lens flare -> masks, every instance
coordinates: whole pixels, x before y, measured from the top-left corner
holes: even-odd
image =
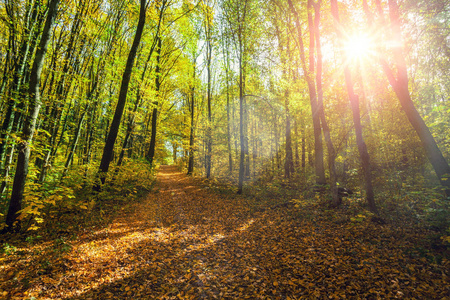
[[[361,60],[370,56],[373,52],[374,47],[374,43],[370,36],[366,34],[354,34],[356,35],[349,36],[346,40],[344,45],[344,49],[346,56],[348,60]]]

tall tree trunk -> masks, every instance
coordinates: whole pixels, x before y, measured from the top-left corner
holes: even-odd
[[[28,167],[30,152],[30,144],[33,140],[33,136],[37,119],[41,105],[40,92],[40,80],[45,57],[50,39],[51,32],[54,21],[56,17],[59,0],[51,0],[49,3],[49,8],[47,17],[37,51],[35,57],[30,75],[28,94],[30,102],[29,116],[26,117],[23,129],[22,142],[18,144],[18,153],[17,163],[9,207],[6,219],[7,230],[11,230],[18,217],[18,213],[21,209],[25,185],[28,172]]]
[[[141,101],[141,97],[139,92],[133,109],[130,113],[129,119],[128,121],[126,133],[125,137],[123,141],[122,147],[116,166],[119,167],[122,165],[123,159],[125,155],[125,152],[129,146],[131,139],[134,127],[135,127],[135,117],[139,106]],[[118,171],[118,167],[116,171],[117,172]]]
[[[228,161],[228,168],[229,174],[232,174],[233,168],[233,159],[231,143],[232,145],[232,139],[230,127],[231,126],[230,121],[230,92],[229,73],[229,69],[230,63],[229,62],[228,39],[227,39],[223,46],[223,50],[225,59],[225,71],[226,91],[226,95],[227,125],[227,139]],[[225,39],[225,37],[222,38]]]
[[[274,114],[274,122],[273,120],[274,132],[275,150],[275,156],[276,168],[277,172],[280,168],[281,162],[280,154],[279,137],[280,134],[278,130],[278,115]]]
[[[129,84],[136,54],[139,46],[145,24],[146,10],[146,0],[140,0],[140,10],[139,19],[135,35],[128,57],[125,69],[122,78],[120,93],[115,112],[107,138],[104,148],[99,170],[101,183],[97,182],[94,186],[94,191],[99,191],[101,187],[105,182],[110,163],[113,157],[114,146],[118,133],[123,112],[125,107]]]
[[[11,63],[14,67],[12,83],[10,90],[10,95],[5,114],[3,116],[3,121],[0,133],[0,177],[4,178],[1,185],[0,192],[1,196],[6,189],[7,181],[9,175],[10,165],[14,149],[14,146],[7,146],[10,144],[9,139],[11,132],[13,132],[13,128],[17,127],[18,113],[17,104],[23,96],[23,83],[26,76],[25,75],[32,52],[29,48],[33,49],[36,41],[37,37],[34,33],[38,24],[38,16],[37,11],[40,4],[36,0],[26,13],[27,18],[24,22],[24,32],[20,49],[17,53],[12,54],[14,61],[12,59]],[[17,26],[14,15],[14,9],[8,9],[8,4],[5,4],[7,13],[9,17],[10,32],[8,49],[13,48],[11,44],[15,43],[17,32],[15,26]],[[6,79],[2,84],[2,90],[6,85]],[[5,77],[6,75],[6,65],[5,67]],[[11,54],[8,50],[8,56]],[[21,106],[24,105],[22,101]]]
[[[8,154],[6,155],[5,162],[5,166],[3,170],[1,171],[3,172],[2,175],[4,176],[2,182],[0,186],[0,195],[3,195],[5,192],[8,184],[9,174],[10,169],[12,161],[14,154],[15,146],[13,143],[8,150]]]
[[[239,52],[239,125],[240,147],[239,175],[238,182],[238,194],[242,194],[243,190],[243,183],[245,179],[245,172],[246,146],[245,141],[246,137],[245,114],[245,108],[244,85],[245,80],[243,62],[244,58],[243,51],[243,34],[241,24],[239,24],[238,40]]]
[[[238,194],[242,194],[243,190],[243,184],[246,176],[249,171],[248,159],[248,144],[247,135],[246,114],[247,110],[244,92],[245,92],[245,84],[246,78],[245,74],[246,68],[246,49],[245,36],[246,16],[248,8],[248,1],[245,1],[238,6],[237,13],[236,43],[239,72],[239,132],[240,154],[239,161]]]
[[[212,45],[211,26],[212,21],[208,13],[207,14],[205,27],[206,39],[206,54],[207,76],[207,116],[208,118],[206,130],[206,151],[205,164],[206,178],[210,178],[211,174],[211,163],[212,141],[212,122],[211,99],[212,95],[211,90],[211,71],[212,49]]]
[[[72,164],[73,159],[76,148],[81,134],[82,125],[84,121],[88,108],[89,110],[89,105],[87,105],[84,112],[83,113],[80,118],[78,123],[73,141],[70,147],[69,153],[67,157],[63,172],[61,176],[61,180],[63,180],[65,176],[66,176],[71,164]]]
[[[310,34],[309,49],[309,67],[307,67],[301,27],[298,13],[292,3],[292,0],[287,0],[292,13],[294,14],[297,31],[297,40],[300,51],[300,56],[304,73],[305,79],[307,83],[310,99],[313,123],[314,135],[314,156],[315,154],[314,164],[316,176],[316,183],[319,185],[323,185],[326,183],[323,159],[323,148],[320,118],[317,101],[317,95],[313,77],[315,60],[314,62],[314,35]],[[311,9],[312,1],[308,0],[308,20],[309,28],[313,28],[313,23],[311,13]]]
[[[98,98],[99,89],[97,89],[104,77],[103,76],[107,59],[111,54],[113,50],[113,47],[116,42],[118,38],[118,33],[124,19],[125,12],[124,8],[125,2],[120,3],[115,12],[115,17],[114,28],[111,33],[111,37],[108,42],[104,56],[97,70],[97,73],[93,81],[91,92],[92,95],[97,95],[92,99],[95,99],[93,107],[89,112],[90,113],[89,120],[86,132],[86,140],[84,149],[83,154],[83,162],[86,166],[86,170],[85,174],[87,177],[88,165],[90,163],[92,150],[94,142],[94,136],[96,129],[95,123],[97,118],[97,114],[96,114],[99,103]],[[64,132],[64,125],[62,130]]]
[[[194,140],[195,126],[194,128],[195,122],[195,89],[196,67],[196,61],[194,61],[193,76],[193,81],[191,89],[190,113],[190,127],[189,146],[189,150],[188,169],[187,174],[189,175],[193,174],[194,168]]]
[[[158,43],[156,51],[157,57],[155,72],[156,73],[155,82],[156,101],[153,102],[152,118],[151,123],[151,136],[149,148],[147,155],[147,159],[151,168],[152,166],[155,153],[156,143],[157,126],[158,108],[159,99],[160,95],[161,75],[161,61],[160,63],[162,42],[161,37],[158,37]]]
[[[244,180],[246,180],[250,179],[251,174],[250,165],[250,152],[249,143],[250,139],[249,134],[249,124],[250,116],[247,104],[247,97],[244,96],[243,102],[244,116],[244,132],[245,136],[244,140],[245,146],[244,144],[245,160],[244,165],[245,171]],[[244,66],[243,81],[243,91],[245,91],[245,84],[246,82],[245,75],[246,77],[245,68]]]
[[[155,48],[158,44],[161,21],[163,11],[163,7],[159,16],[159,20],[155,36],[145,63],[143,71],[141,75],[140,82],[136,98],[134,107],[130,114],[127,126],[126,134],[122,145],[122,149],[119,156],[116,166],[119,167],[122,165],[123,159],[125,154],[125,150],[130,146],[132,138],[132,133],[134,129],[135,125],[135,120],[136,114],[138,109],[141,104],[142,94],[143,93],[142,86],[145,80],[148,68],[153,52]],[[116,175],[119,170],[119,168],[116,168]]]
[[[415,107],[408,89],[409,82],[408,77],[405,57],[402,50],[402,46],[400,45],[393,47],[395,67],[397,73],[395,77],[394,72],[390,67],[387,62],[383,60],[381,62],[385,73],[400,102],[402,108],[421,141],[428,159],[432,165],[441,184],[445,189],[447,197],[450,197],[450,166],[444,157],[428,127]],[[395,40],[402,41],[400,23],[400,18],[398,8],[397,1],[393,0],[388,0],[391,25],[391,29]]]
[[[328,152],[328,161],[330,176],[330,189],[332,196],[332,201],[334,206],[340,205],[340,199],[338,193],[338,189],[336,183],[337,180],[335,163],[336,153],[331,138],[330,129],[326,120],[325,115],[323,101],[322,73],[322,57],[320,35],[320,11],[321,1],[319,0],[314,6],[315,15],[314,22],[314,28],[313,30],[315,38],[316,44],[317,59],[316,82],[318,98],[318,108],[325,140]]]
[[[305,123],[303,118],[302,117],[301,126],[301,132],[302,136],[301,141],[302,152],[301,161],[301,165],[304,175],[306,174],[306,127],[304,123]]]
[[[258,157],[258,139],[257,134],[256,115],[253,119],[252,126],[253,137],[252,142],[252,163],[253,173],[253,177],[256,178],[257,174],[257,169],[256,169]]]
[[[71,78],[67,83],[67,77],[75,70],[70,70],[72,65],[76,49],[81,46],[76,44],[76,42],[80,33],[83,23],[81,19],[85,7],[84,3],[80,3],[72,25],[70,33],[70,37],[67,48],[65,52],[64,64],[61,72],[61,76],[57,84],[55,96],[56,100],[53,104],[52,111],[47,119],[48,125],[47,131],[50,133],[49,142],[50,147],[47,150],[41,163],[41,169],[38,177],[40,182],[44,182],[48,169],[51,164],[50,161],[56,153],[60,143],[56,144],[58,133],[60,126],[64,108],[67,101],[69,91],[73,81]],[[60,140],[64,137],[62,132]]]
[[[294,117],[294,133],[295,137],[294,142],[294,170],[296,169],[298,170],[300,166],[300,161],[299,144],[299,140],[298,123],[298,119]]]
[[[239,169],[238,190],[238,194],[241,194],[243,190],[243,185],[245,174],[245,150],[244,119],[244,99],[243,82],[243,78],[242,74],[243,72],[242,67],[241,56],[239,63],[240,74],[239,75],[239,106],[240,110],[239,119],[240,123],[239,127],[240,145],[240,158]]]
[[[291,128],[290,102],[289,99],[289,84],[285,89],[284,93],[285,123],[285,161],[284,168],[285,172],[284,174],[285,178],[290,178],[294,170],[292,145]],[[287,38],[285,42],[275,19],[276,34],[278,39],[279,49],[283,71],[282,71],[284,79],[289,83],[290,53],[290,43],[289,34],[287,31]],[[283,48],[284,42],[286,45],[286,54],[284,54],[284,46]],[[289,17],[285,22],[289,23]]]
[[[377,209],[374,198],[374,193],[372,183],[372,179],[370,159],[366,145],[363,138],[358,96],[354,93],[353,84],[349,67],[345,64],[344,69],[344,73],[347,90],[352,109],[355,129],[356,140],[363,170],[365,183],[366,197],[369,208],[372,212],[377,213]],[[343,35],[341,31],[341,26],[339,18],[339,13],[337,4],[337,0],[331,0],[331,9],[337,31],[338,38],[342,43]],[[342,50],[343,62],[347,61],[345,54]]]

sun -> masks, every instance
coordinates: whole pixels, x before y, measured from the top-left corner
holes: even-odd
[[[367,34],[363,33],[358,33],[360,34],[355,34],[347,37],[344,43],[344,50],[347,60],[354,61],[360,61],[367,58],[373,54],[374,50],[374,42],[372,38]]]

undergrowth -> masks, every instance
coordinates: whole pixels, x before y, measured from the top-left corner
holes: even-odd
[[[155,171],[148,168],[146,163],[139,161],[127,160],[119,170],[112,170],[107,182],[99,193],[92,192],[96,174],[95,169],[84,166],[76,167],[62,180],[50,180],[44,184],[32,183],[28,185],[19,218],[21,222],[21,232],[25,235],[30,235],[34,233],[54,235],[70,235],[80,229],[99,225],[110,222],[118,213],[125,210],[133,203],[140,200],[150,192],[155,182]]]
[[[385,224],[400,228],[407,228],[426,232],[427,238],[424,242],[434,249],[450,250],[450,201],[444,197],[439,187],[414,186],[409,188],[376,190],[376,201],[379,211],[377,216],[369,210],[366,203],[364,191],[357,188],[352,188],[354,193],[343,198],[342,204],[337,208],[332,208],[330,204],[332,199],[329,191],[319,192],[314,192],[314,184],[311,180],[300,184],[294,180],[274,179],[270,181],[261,180],[245,183],[243,197],[249,206],[252,212],[264,211],[268,209],[282,209],[287,210],[289,214],[295,218],[317,222],[329,221],[337,225],[365,226],[370,223]],[[207,183],[210,188],[221,194],[233,194],[237,191],[230,180],[220,179],[211,179]]]

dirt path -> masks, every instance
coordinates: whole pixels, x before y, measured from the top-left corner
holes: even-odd
[[[0,257],[0,298],[11,299],[341,299],[345,298],[362,299],[409,298],[444,299],[448,296],[448,261],[432,262],[411,252],[415,245],[410,241],[402,238],[406,231],[400,232],[386,226],[370,224],[336,224],[324,217],[320,220],[307,217],[310,212],[299,214],[292,208],[283,207],[252,212],[250,203],[244,198],[231,193],[220,194],[177,171],[174,167],[161,166],[156,188],[143,203],[134,204],[131,211],[125,210],[109,227],[86,233],[73,242],[62,241],[32,246],[19,250],[24,253]]]
[[[36,299],[135,299],[210,298],[208,294],[220,295],[218,289],[211,289],[209,293],[207,285],[212,271],[207,268],[208,261],[203,251],[233,232],[242,219],[243,223],[248,210],[238,199],[231,197],[219,199],[206,188],[198,185],[195,180],[177,171],[176,167],[162,166],[158,175],[155,189],[146,200],[125,211],[108,227],[100,230],[86,232],[73,242],[61,239],[53,243],[49,242],[29,245],[14,250],[14,254],[0,258],[0,299],[22,299],[27,298]]]

